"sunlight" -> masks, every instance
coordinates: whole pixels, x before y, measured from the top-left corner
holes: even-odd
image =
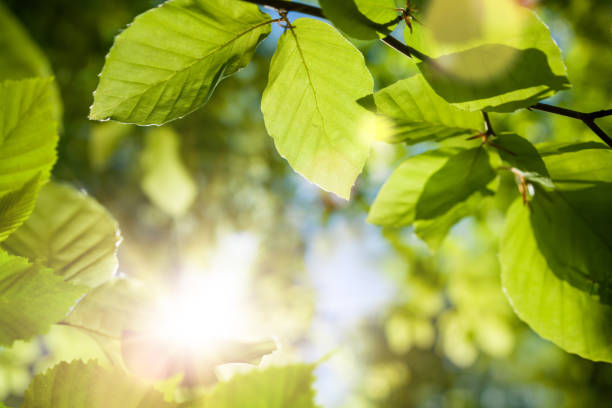
[[[237,297],[230,280],[222,276],[211,276],[198,279],[188,279],[182,282],[178,290],[170,296],[163,298],[159,303],[158,320],[155,331],[156,335],[168,343],[189,348],[199,348],[212,346],[225,340],[239,336],[240,332],[244,325],[244,315],[242,311],[242,300]]]
[[[247,234],[231,234],[221,240],[204,269],[193,267],[186,270],[182,279],[174,291],[160,298],[154,316],[155,324],[152,325],[154,334],[166,344],[189,349],[213,348],[227,340],[240,338],[246,335],[249,329],[248,308],[246,304],[246,293],[250,270],[258,250],[258,240]]]

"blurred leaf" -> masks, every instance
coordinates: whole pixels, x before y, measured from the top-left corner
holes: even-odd
[[[601,303],[596,295],[588,293],[575,287],[560,278],[551,270],[544,255],[540,251],[530,217],[530,211],[517,200],[508,213],[505,229],[500,247],[500,260],[502,267],[502,281],[505,292],[519,317],[527,323],[541,336],[550,340],[565,350],[591,360],[612,362],[612,308]],[[564,245],[559,251],[568,251]],[[575,237],[575,243],[583,237]],[[569,234],[565,230],[562,234]]]
[[[180,408],[233,408],[254,407],[277,408],[316,408],[314,400],[315,395],[312,385],[314,378],[312,365],[290,365],[292,366],[272,367],[237,375],[229,381],[218,384],[207,396],[197,401],[181,404]]]
[[[395,0],[320,0],[320,4],[326,17],[340,30],[353,38],[363,40],[375,40],[391,33],[397,24],[398,17],[398,13],[395,9]]]
[[[28,339],[38,334],[42,334],[48,331],[51,325],[63,319],[73,305],[85,292],[87,288],[66,282],[60,277],[54,274],[51,269],[45,268],[38,264],[32,264],[26,259],[10,255],[0,249],[0,345],[6,346],[19,339]]]
[[[44,373],[35,377],[26,392],[23,408],[71,408],[75,407],[102,408],[138,408],[142,407],[153,408],[169,408],[176,407],[176,404],[165,402],[162,394],[147,385],[117,369],[106,369],[101,367],[95,362],[84,363],[78,359],[69,363],[63,362]]]
[[[139,285],[134,281],[126,279],[113,279],[93,289],[78,303],[64,321],[69,326],[77,329],[93,338],[109,360],[116,366],[122,366],[123,362],[121,351],[121,340],[123,332],[127,330],[134,330],[141,327],[147,320],[146,312],[152,308],[153,302],[145,287]]]
[[[22,225],[30,215],[34,209],[38,192],[40,187],[40,177],[37,176],[28,182],[20,189],[12,192],[0,197],[0,242],[4,241],[8,236]]]
[[[410,224],[416,220],[430,220],[444,215],[456,205],[464,201],[477,191],[485,191],[487,184],[495,178],[495,173],[490,165],[488,154],[482,147],[465,150],[441,150],[431,151],[408,159],[397,168],[380,190],[368,216],[368,221],[378,225],[398,227]]]
[[[369,120],[374,120],[368,112],[357,104],[356,100],[372,92],[373,80],[365,65],[363,55],[332,27],[326,23],[311,19],[298,19],[293,23],[294,28],[283,33],[271,63],[269,81],[262,99],[262,109],[266,126],[280,154],[287,159],[293,169],[315,184],[344,198],[349,198],[352,185],[362,169],[369,153],[371,135],[360,130],[366,128]]]
[[[94,125],[91,134],[91,138],[89,144],[89,158],[92,168],[99,171],[105,167],[121,142],[131,131],[132,127],[115,122],[107,122]]]
[[[478,112],[469,112],[458,109],[449,104],[434,92],[422,75],[416,75],[410,78],[399,81],[392,85],[377,92],[373,96],[378,113],[388,116],[395,121],[395,129],[391,136],[383,141],[391,143],[405,142],[411,144],[429,140],[442,141],[447,138],[465,135],[472,135],[484,130],[484,121],[482,115]]]
[[[56,160],[56,147],[58,140],[56,123],[53,117],[53,80],[36,78],[18,81],[5,81],[0,84],[0,196],[8,192],[22,188],[26,183],[39,174],[41,183],[48,180],[50,172]]]
[[[69,282],[95,287],[109,279],[115,272],[117,265],[116,252],[120,237],[117,223],[107,211],[92,198],[66,185],[51,183],[41,189],[34,211],[25,223],[2,244],[9,252],[37,261],[53,269],[55,273],[62,276]]]
[[[37,77],[51,77],[53,74],[51,67],[45,56],[34,42],[30,38],[26,31],[17,20],[1,2],[0,4],[0,27],[2,27],[2,36],[0,36],[0,80],[11,79],[21,79]],[[57,84],[53,81],[51,92],[52,107],[56,120],[61,120],[62,112],[62,103],[61,98]]]
[[[155,205],[171,216],[179,217],[185,214],[194,201],[197,193],[197,186],[181,159],[179,145],[180,141],[177,134],[169,127],[153,129],[147,135],[146,146],[140,158],[143,175],[141,186],[144,192]]]
[[[436,0],[428,11],[429,15],[422,25],[415,25],[414,35],[405,29],[406,42],[428,55],[431,59],[419,63],[419,68],[436,93],[459,108],[473,111],[478,110],[508,112],[527,107],[560,91],[569,88],[569,84],[559,48],[552,38],[547,26],[530,10],[521,6],[514,0],[487,1],[483,0]]]
[[[123,122],[143,125],[164,123],[184,116],[205,104],[220,81],[248,64],[257,46],[270,32],[270,19],[268,15],[260,12],[256,5],[234,0],[171,0],[138,16],[129,27],[116,37],[114,45],[107,57],[90,113],[90,119],[97,120],[111,119]]]
[[[258,364],[264,356],[269,354],[278,349],[275,341],[268,339],[257,341],[241,341],[228,339],[214,344],[203,344],[192,347],[186,347],[161,337],[157,331],[124,331],[121,343],[121,351],[124,363],[129,370],[140,377],[155,380],[162,380],[170,378],[179,374],[183,374],[182,384],[189,386],[214,383],[217,379],[215,369],[219,365],[231,363]],[[207,323],[194,321],[194,325]],[[182,319],[181,315],[175,318]]]
[[[127,279],[113,279],[93,289],[79,302],[65,320],[70,326],[87,329],[90,334],[94,333],[119,340],[123,331],[135,328],[147,308],[151,307],[151,300],[144,288]]]

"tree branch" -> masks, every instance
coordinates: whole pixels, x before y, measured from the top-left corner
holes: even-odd
[[[594,121],[595,119],[612,115],[612,109],[608,110],[602,110],[590,113],[584,113],[541,103],[538,103],[528,108],[573,118],[583,121],[595,134],[609,146],[612,147],[612,140]],[[320,18],[325,18],[322,8],[301,3],[283,0],[242,0],[244,1],[275,9],[278,11],[291,11],[298,12]],[[431,60],[428,56],[389,35],[381,39],[381,41],[397,51],[411,58],[414,57],[422,61]],[[488,131],[491,129],[487,114],[483,112],[487,126]]]
[[[541,103],[538,103],[528,108],[532,110],[538,110],[580,120],[584,123],[603,141],[610,147],[612,147],[612,139],[595,123],[595,119],[612,115],[612,110],[604,110],[588,113],[581,112]]]

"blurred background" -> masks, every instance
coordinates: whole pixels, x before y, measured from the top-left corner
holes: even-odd
[[[205,108],[159,129],[87,121],[88,110],[104,60],[116,34],[138,14],[160,3],[152,0],[2,0],[49,59],[58,82],[64,106],[59,155],[53,177],[83,189],[100,201],[118,219],[124,239],[119,251],[120,273],[146,281],[171,282],[178,266],[199,271],[222,270],[232,280],[225,293],[228,300],[241,298],[251,333],[276,336],[282,349],[265,359],[264,364],[323,360],[316,372],[317,402],[325,408],[410,407],[609,407],[612,396],[612,366],[580,359],[540,338],[515,316],[501,289],[496,246],[508,204],[518,196],[512,178],[502,180],[502,193],[483,203],[481,212],[458,223],[444,242],[420,242],[411,229],[383,230],[365,223],[367,211],[381,185],[402,159],[432,147],[424,144],[409,147],[375,142],[370,160],[348,203],[318,189],[293,172],[276,152],[261,120],[260,97],[266,84],[269,61],[282,28],[275,25],[272,35],[260,46],[251,66],[222,82]],[[612,94],[612,3],[608,0],[546,0],[522,2],[536,9],[563,50],[573,90],[555,96],[553,103],[578,110],[591,111],[609,107]],[[31,376],[60,360],[81,357],[105,358],[91,339],[69,327],[56,326],[47,336],[0,350],[0,399],[16,405]],[[592,141],[597,139],[578,121],[527,110],[508,115],[491,115],[497,130],[510,129],[533,141]],[[380,43],[355,43],[364,52],[378,89],[417,72],[412,61]]]

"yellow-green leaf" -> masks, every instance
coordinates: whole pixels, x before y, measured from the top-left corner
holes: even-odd
[[[128,28],[116,37],[114,45],[107,57],[90,112],[90,119],[97,120],[113,119],[122,122],[144,125],[161,124],[184,116],[205,104],[219,82],[248,64],[257,46],[270,32],[270,19],[268,15],[260,12],[256,5],[236,0],[171,0],[138,16]]]
[[[363,55],[331,26],[323,22],[311,19],[298,19],[293,23],[294,27],[283,34],[271,63],[269,81],[262,99],[262,109],[266,126],[280,154],[285,157],[293,169],[315,184],[344,198],[349,198],[352,185],[362,169],[369,154],[372,116],[355,101],[371,93],[374,82],[365,65]]]

